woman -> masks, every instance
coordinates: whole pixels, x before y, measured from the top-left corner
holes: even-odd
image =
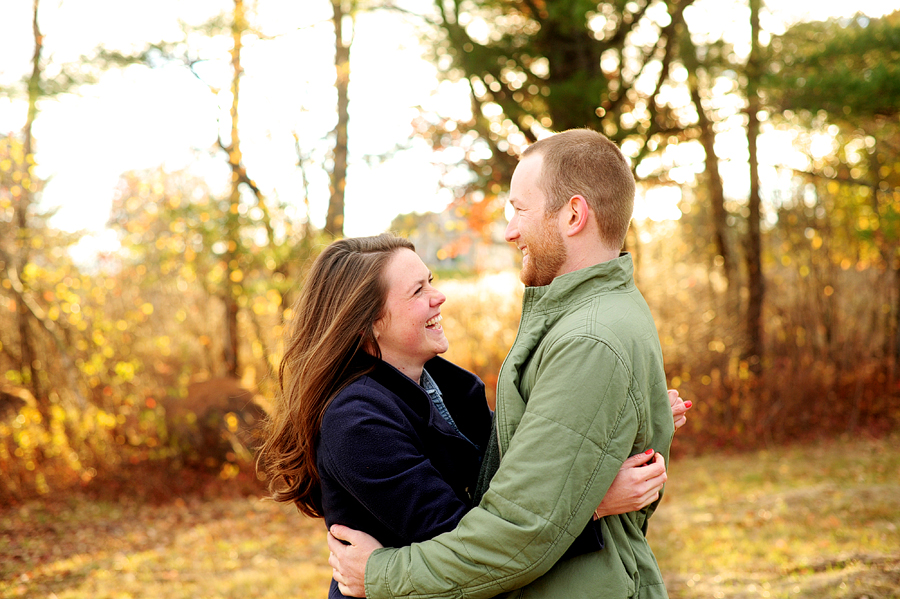
[[[375,237],[338,240],[327,247],[314,263],[296,305],[288,344],[279,372],[281,391],[270,420],[268,435],[260,453],[275,500],[295,502],[302,513],[367,532],[386,546],[404,546],[452,529],[469,508],[491,422],[481,380],[437,356],[449,348],[442,329],[440,309],[446,298],[431,285],[431,274],[407,240],[386,234]],[[664,466],[655,462],[640,481],[627,482],[617,477],[606,497],[619,500],[610,508],[606,498],[598,509],[598,515],[625,513],[649,504],[665,480]],[[590,550],[594,528],[586,526],[584,543],[576,551]],[[333,579],[328,597],[343,597]],[[648,462],[649,455],[626,461],[626,465]]]

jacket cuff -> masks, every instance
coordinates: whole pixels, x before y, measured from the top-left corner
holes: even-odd
[[[375,550],[369,557],[366,563],[365,572],[365,590],[367,599],[393,599],[386,575],[390,561],[396,552],[396,549],[390,548],[381,548]]]

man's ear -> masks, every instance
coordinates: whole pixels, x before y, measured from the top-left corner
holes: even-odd
[[[565,224],[565,234],[571,237],[581,232],[588,224],[591,213],[590,207],[584,197],[579,195],[572,196],[564,208],[565,216],[567,220]]]

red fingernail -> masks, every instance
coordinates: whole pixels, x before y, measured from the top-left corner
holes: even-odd
[[[653,449],[649,449],[643,453],[646,455],[651,455],[655,452],[654,451]]]
[[[692,401],[685,401],[684,404],[686,408],[690,408],[692,405]]]

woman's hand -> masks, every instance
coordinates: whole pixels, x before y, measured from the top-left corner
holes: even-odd
[[[338,583],[340,592],[346,596],[355,597],[365,597],[365,568],[367,560],[371,553],[383,546],[375,538],[365,533],[340,525],[335,524],[330,529],[328,536],[328,545],[331,553],[328,562],[333,569],[333,577]]]
[[[601,518],[608,515],[615,515],[640,510],[658,499],[663,486],[667,479],[665,464],[662,454],[656,453],[651,449],[644,453],[629,457],[623,464],[603,499],[601,503],[594,512],[595,519]]]
[[[679,395],[677,390],[669,389],[668,393],[672,410],[675,428],[677,430],[686,423],[686,413],[692,406],[692,401],[684,401]]]

